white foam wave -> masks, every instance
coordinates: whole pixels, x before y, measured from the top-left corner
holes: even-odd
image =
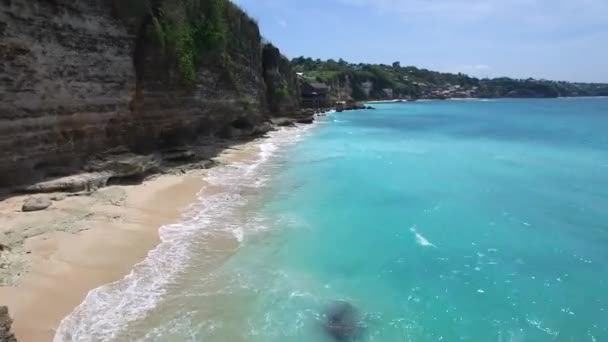
[[[479,98],[469,97],[467,98],[450,98],[447,100],[454,101],[476,101],[483,100]]]
[[[541,321],[537,319],[526,318],[527,322],[532,326],[541,331],[551,336],[555,337],[559,336],[559,332],[551,329],[547,327],[545,327]]]
[[[286,128],[272,133],[260,142],[258,157],[252,161],[232,163],[209,170],[205,180],[211,185],[219,186],[226,191],[212,195],[199,193],[196,201],[184,212],[182,222],[160,228],[161,243],[149,253],[144,261],[136,265],[130,274],[121,280],[90,291],[84,301],[70,314],[61,323],[54,338],[55,342],[73,341],[108,340],[116,339],[128,323],[142,318],[157,305],[166,293],[167,287],[186,269],[191,252],[212,231],[207,228],[213,225],[214,229],[222,229],[232,232],[238,241],[243,241],[245,232],[244,228],[236,224],[230,224],[229,216],[247,203],[246,198],[240,194],[246,189],[263,187],[268,178],[260,175],[260,167],[280,151],[280,147],[292,144],[302,139],[314,125]]]
[[[424,247],[431,247],[436,248],[436,245],[435,245],[428,240],[422,235],[417,231],[417,227],[415,226],[411,228],[410,227],[410,231],[415,234],[416,240],[418,244]]]

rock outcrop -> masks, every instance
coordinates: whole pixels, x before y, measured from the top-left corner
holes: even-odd
[[[178,13],[169,6],[183,3],[166,0],[82,0],[2,0],[0,4],[0,188],[19,187],[85,172],[75,188],[81,189],[107,178],[105,172],[116,173],[117,163],[105,163],[104,167],[84,169],[101,153],[122,146],[131,154],[149,155],[159,151],[196,143],[199,139],[212,136],[228,138],[263,134],[271,128],[267,122],[271,112],[298,110],[297,78],[278,50],[262,49],[262,40],[257,24],[229,1],[224,1],[216,16],[221,16],[222,33],[226,36],[221,50],[209,48],[189,60],[196,63],[187,85],[180,67],[183,58],[167,51],[165,44],[185,44],[174,35],[182,31],[166,32],[164,40],[178,39],[174,42],[160,43],[154,33],[165,13]],[[279,101],[267,101],[267,94],[276,93],[278,83],[287,85],[288,93]],[[44,184],[52,188],[74,184],[73,180]],[[265,78],[271,83],[267,89]]]
[[[5,306],[0,306],[0,342],[17,342],[17,340],[12,332],[11,333],[12,320],[9,315],[8,308]]]
[[[48,198],[42,197],[33,197],[35,198],[30,198],[25,201],[22,207],[22,211],[25,212],[29,212],[38,211],[46,209],[52,205],[52,201]]]
[[[44,193],[65,192],[69,193],[94,190],[106,186],[109,180],[113,175],[109,172],[95,172],[91,173],[82,173],[53,179],[18,188],[21,192],[36,193]]]
[[[85,167],[86,170],[92,173],[99,173],[106,172],[115,178],[143,177],[158,170],[160,163],[159,159],[152,155],[138,155],[130,153],[122,153],[124,154],[112,155],[102,154],[91,160]]]

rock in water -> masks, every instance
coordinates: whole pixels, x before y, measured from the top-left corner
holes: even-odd
[[[326,314],[325,331],[336,341],[350,341],[360,336],[362,328],[359,315],[355,307],[349,303],[345,302],[338,302],[331,305]]]
[[[17,341],[13,333],[11,333],[12,320],[9,315],[7,306],[0,306],[0,342],[17,342]]]
[[[32,197],[34,198],[30,198],[25,201],[22,207],[22,212],[27,212],[38,211],[46,209],[51,206],[52,203],[50,199],[43,197]]]

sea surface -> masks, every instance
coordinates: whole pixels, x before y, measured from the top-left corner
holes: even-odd
[[[161,228],[163,243],[125,279],[92,291],[82,305],[63,321],[55,341],[193,341],[238,342],[335,341],[324,328],[328,313],[335,305],[352,308],[356,337],[348,341],[470,341],[474,342],[541,341],[608,341],[608,98],[584,99],[480,100],[374,104],[376,110],[332,113],[313,125],[276,132],[258,145],[259,153],[254,161],[212,169],[207,181],[225,190],[216,194],[203,196],[187,210],[182,223]],[[230,236],[234,246],[229,253],[218,247],[218,236]]]

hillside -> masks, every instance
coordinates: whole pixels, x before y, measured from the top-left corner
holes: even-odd
[[[412,66],[402,67],[398,61],[391,65],[375,64],[354,64],[341,60],[337,61],[331,60],[323,61],[300,57],[292,59],[295,71],[302,73],[304,78],[309,80],[327,83],[332,86],[332,95],[336,98],[344,98],[350,96],[356,100],[399,98],[415,99],[473,97],[484,98],[507,97],[543,98],[571,96],[608,96],[608,84],[573,83],[530,79],[514,79],[508,78],[480,79],[463,74],[444,73],[422,69]]]

